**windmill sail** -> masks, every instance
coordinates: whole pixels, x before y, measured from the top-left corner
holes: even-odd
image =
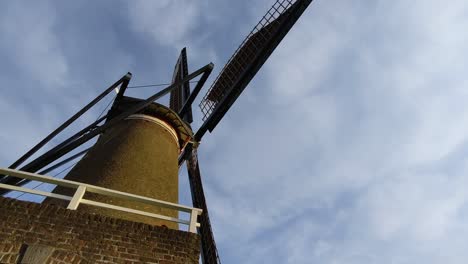
[[[212,230],[208,209],[205,197],[202,183],[201,176],[196,149],[193,149],[187,161],[187,166],[192,197],[194,207],[199,208],[203,210],[203,214],[199,216],[200,227],[198,231],[201,239],[201,243],[202,247],[201,250],[203,262],[205,264],[216,264],[220,263],[220,261],[214,237]]]
[[[185,101],[186,101],[190,94],[190,85],[188,81],[172,91],[170,95],[170,108],[177,112],[181,110],[183,106]],[[173,74],[172,83],[179,81],[186,77],[188,74],[188,66],[187,59],[186,48],[183,48],[175,66],[174,72]],[[192,112],[191,107],[183,117],[182,117],[185,122],[192,123],[193,121]]]
[[[178,143],[185,142],[184,148],[176,149],[181,152],[178,159],[179,165],[186,160],[193,203],[194,207],[203,209],[203,214],[199,216],[198,221],[201,225],[198,229],[202,246],[201,250],[203,263],[208,264],[219,264],[220,262],[212,230],[206,201],[204,193],[196,149],[203,134],[207,131],[212,131],[249,83],[274,50],[289,31],[308,6],[313,0],[277,0],[236,50],[200,103],[204,122],[192,139],[190,128],[182,130],[189,133]],[[35,172],[51,164],[71,151],[122,122],[134,114],[141,113],[158,99],[170,92],[170,107],[172,111],[161,105],[161,116],[171,114],[178,122],[171,125],[174,130],[180,131],[180,127],[189,127],[193,120],[191,106],[212,71],[213,67],[212,62],[188,75],[187,53],[184,47],[175,66],[171,85],[145,99],[123,97],[132,74],[127,74],[109,88],[48,136],[11,166],[11,168],[16,168],[89,109],[115,88],[120,86],[114,105],[110,112],[82,130],[22,167],[22,171]],[[7,175],[0,175],[0,183],[20,185],[26,182]],[[191,92],[189,81],[200,76],[196,85]],[[47,171],[62,165],[66,161],[61,161],[43,171]],[[177,114],[185,121],[180,123]],[[74,159],[75,155],[65,160]]]
[[[313,0],[277,0],[245,39],[234,53],[204,97],[199,105],[203,114],[203,119],[205,122],[201,129],[207,129],[211,132],[248,84],[291,28],[312,1]]]
[[[213,234],[209,217],[208,210],[204,193],[196,149],[191,149],[187,159],[187,167],[188,175],[192,198],[193,206],[194,206],[203,210],[203,215],[198,216],[198,220],[201,224],[198,230],[201,242],[201,251],[203,262],[205,264],[216,264],[220,263],[216,245]],[[182,108],[185,102],[190,95],[190,90],[189,83],[187,82],[172,91],[170,95],[170,108],[175,111],[179,112]],[[188,66],[186,48],[183,48],[175,66],[172,83],[185,78],[188,74]],[[190,124],[192,121],[192,111],[190,106],[188,110],[182,118]]]

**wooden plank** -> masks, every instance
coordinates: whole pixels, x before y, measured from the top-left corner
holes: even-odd
[[[71,200],[72,198],[73,197],[57,194],[48,192],[37,190],[21,187],[16,186],[12,185],[4,184],[0,184],[0,188],[7,189],[15,191],[23,192],[33,194],[38,195],[55,198],[65,200]]]
[[[84,186],[79,186],[76,191],[74,195],[67,208],[68,209],[72,210],[76,210],[78,207],[86,191],[86,187]]]
[[[188,225],[190,224],[190,222],[185,220],[180,219],[161,215],[142,211],[134,209],[118,206],[113,205],[84,199],[83,200],[82,198],[81,203],[106,208],[112,209],[125,212],[132,213],[155,218],[174,222],[180,223]]]
[[[79,204],[82,203],[107,208],[142,215],[189,225],[192,231],[201,225],[196,222],[196,216],[202,214],[202,210],[200,209],[177,204],[146,197],[123,192],[108,189],[87,184],[66,180],[53,178],[53,177],[15,170],[12,169],[0,168],[0,172],[11,176],[44,182],[77,189],[73,197],[47,192],[0,183],[0,188],[34,194],[71,201],[67,208],[67,209],[76,210]],[[191,217],[190,221],[165,216],[128,208],[102,203],[85,199],[83,199],[84,194],[86,191],[128,200],[172,209],[185,212],[191,213]]]

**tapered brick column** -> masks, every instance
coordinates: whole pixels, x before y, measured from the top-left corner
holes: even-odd
[[[181,147],[190,137],[192,133],[189,127],[171,110],[164,106],[154,103],[139,113],[131,116],[113,127],[101,135],[94,146],[66,176],[65,179],[82,182],[107,188],[162,200],[174,203],[178,203],[178,157]],[[164,225],[174,229],[178,228],[178,224],[108,209],[84,205],[80,205],[79,210],[117,218],[157,225]],[[178,213],[171,209],[161,208],[94,194],[88,194],[83,198],[146,211],[173,217],[178,217]],[[57,187],[54,192],[70,195],[74,192],[63,187]],[[126,99],[126,103],[121,103],[121,108],[126,108],[136,102],[136,99]],[[46,202],[64,204],[61,200],[48,199]],[[112,111],[123,111],[126,109],[115,109]]]

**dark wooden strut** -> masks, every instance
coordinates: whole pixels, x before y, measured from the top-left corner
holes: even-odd
[[[178,88],[173,90],[170,95],[170,108],[177,112],[179,112],[182,108],[184,103],[190,94],[190,83],[188,82],[182,85]],[[180,55],[175,66],[174,72],[173,74],[172,83],[177,80],[179,80],[188,75],[188,71],[187,54],[185,46],[181,51]],[[191,107],[187,109],[183,114],[179,113],[179,116],[185,121],[190,124],[193,122],[193,116]]]
[[[240,47],[238,51],[223,69],[204,99],[212,102],[205,102],[205,106],[201,105],[202,109],[208,105],[212,112],[194,135],[194,142],[200,141],[204,135],[208,130],[212,132],[216,126],[224,116],[229,109],[256,74],[308,6],[313,0],[299,0],[287,8],[284,8],[279,16],[274,19],[270,20],[273,16],[270,10],[280,13],[277,8],[284,7],[284,2],[291,3],[289,0],[284,1],[278,0],[259,23],[262,27],[256,33],[250,34]],[[203,263],[216,264],[220,262],[212,230],[207,206],[202,183],[196,148],[192,144],[188,144],[179,157],[179,167],[186,159],[193,202],[194,207],[202,209],[204,213],[199,218],[200,224],[199,233],[201,237],[202,245],[202,259]],[[219,95],[212,88],[225,89],[225,91],[221,91],[223,97],[215,98]],[[266,17],[271,17],[266,19],[267,23],[262,24],[262,20]],[[233,84],[229,87],[225,86],[225,82]],[[266,35],[264,31],[269,31],[270,35]],[[241,64],[246,64],[244,69]],[[257,30],[257,25],[253,30]],[[215,86],[220,82],[220,86]]]
[[[87,153],[91,148],[92,147],[89,147],[61,161],[39,172],[38,173],[38,174],[43,175],[60,167],[67,163],[80,157]],[[24,185],[32,181],[33,180],[23,179],[21,181],[16,184],[17,185]]]
[[[213,68],[206,70],[206,72],[200,78],[192,92],[191,91],[190,95],[185,102],[182,107],[178,112],[179,116],[184,116],[186,112],[190,112],[191,114],[191,106],[208,78],[211,73],[213,69]]]
[[[313,0],[277,0],[245,39],[230,59],[204,97],[200,106],[204,116],[204,122],[196,132],[193,139],[184,148],[178,159],[179,167],[186,161],[193,206],[203,210],[198,220],[201,225],[198,230],[201,240],[201,255],[203,264],[219,264],[220,262],[212,229],[202,183],[196,145],[208,131],[212,132],[217,125],[279,44],[308,6]],[[103,117],[24,166],[20,170],[28,172],[36,172],[133,114],[137,113],[161,97],[171,92],[170,107],[188,124],[192,124],[192,104],[214,68],[211,63],[188,75],[188,70],[186,50],[184,47],[176,64],[171,85],[119,114],[109,114]],[[122,99],[131,77],[130,73],[123,77],[53,132],[9,167],[14,169],[24,162],[48,142],[111,91],[121,85],[112,107],[117,107]],[[0,182],[9,184],[22,185],[28,182],[14,177],[0,175]],[[86,149],[40,172],[45,173],[83,154]],[[190,80],[201,75],[195,88],[190,92]],[[10,192],[0,190],[0,195]],[[103,120],[107,120],[103,125],[98,126]]]
[[[43,175],[65,164],[71,161],[76,159],[81,156],[87,153],[92,147],[89,147],[59,162],[37,173]],[[25,184],[23,183],[22,183],[23,185]]]
[[[80,131],[75,134],[55,147],[55,148],[60,149],[61,149],[66,146],[70,143],[96,128],[99,126],[96,126],[108,117],[108,115],[105,115],[100,118]],[[21,179],[9,176],[5,176],[0,182],[7,184],[11,184],[16,185],[18,186],[23,185],[31,181],[32,180],[25,179]],[[47,169],[47,171],[42,171],[38,174],[42,174],[50,172],[52,170]],[[15,179],[19,179],[19,181],[17,182],[13,182],[13,178]],[[0,189],[0,195],[2,195],[4,191]],[[60,162],[61,166],[67,162]],[[65,159],[69,161],[69,158]],[[60,166],[52,165],[54,166],[58,167]]]
[[[190,144],[190,149],[187,161],[187,167],[192,197],[193,205],[195,208],[199,208],[203,210],[203,214],[198,216],[199,225],[198,232],[201,237],[202,249],[202,263],[207,264],[221,264],[214,237],[209,216],[208,208],[205,197],[202,183],[200,170],[198,161],[197,150],[192,148]]]
[[[8,167],[11,169],[15,169],[21,164],[33,155],[46,144],[86,112],[92,107],[104,98],[109,93],[120,85],[120,90],[125,90],[132,76],[133,75],[129,72],[109,87],[84,107],[66,121],[42,140],[16,161]],[[23,185],[31,181],[14,177],[10,177],[6,175],[0,175],[0,183],[19,185]],[[86,133],[90,130],[95,128],[101,122],[106,119],[106,116],[103,116],[90,125],[84,129],[77,133],[69,139],[70,141],[75,139]],[[0,195],[8,191],[4,190],[0,190]],[[58,146],[63,147],[68,140]]]
[[[97,103],[101,100],[109,93],[120,85],[121,85],[121,90],[125,90],[132,76],[133,75],[129,72],[113,84],[84,107],[66,121],[36,145],[16,161],[11,165],[9,167],[10,169],[14,169],[18,167],[22,163],[30,157],[57,135],[77,119]]]
[[[185,77],[181,80],[174,83],[132,107],[120,114],[112,118],[102,125],[91,129],[79,136],[76,134],[37,158],[19,169],[27,172],[36,172],[86,142],[113,126],[129,116],[138,112],[146,107],[156,100],[160,98],[182,84],[191,80],[202,74],[205,75],[211,72],[214,64],[210,63]],[[6,176],[3,179],[2,183],[16,185],[22,180],[15,177]],[[9,192],[9,190],[0,190],[0,195],[2,195]],[[202,77],[201,79],[207,79]]]
[[[201,244],[201,251],[202,263],[207,264],[221,264],[215,241],[209,216],[208,208],[205,197],[198,160],[197,150],[192,148],[192,145],[189,145],[187,150],[188,156],[186,160],[186,163],[191,194],[193,207],[198,208],[203,210],[203,214],[198,216],[198,221],[201,225],[197,229],[200,236]]]
[[[188,148],[184,149],[184,153],[188,153],[186,160],[189,182],[193,206],[203,210],[202,215],[198,216],[198,220],[201,225],[197,230],[200,236],[201,244],[201,251],[202,263],[207,264],[219,264],[220,262],[213,233],[212,230],[205,198],[197,156],[196,149],[192,149],[192,144],[188,144]],[[172,110],[176,111],[182,119],[189,124],[193,122],[191,105],[211,72],[209,69],[209,72],[201,77],[194,90],[190,94],[190,84],[187,82],[171,92],[170,106]],[[182,79],[187,75],[188,67],[186,50],[184,47],[177,61],[173,75],[173,82],[178,79]],[[179,156],[179,168],[181,164],[181,160]],[[185,102],[183,105],[181,102]]]

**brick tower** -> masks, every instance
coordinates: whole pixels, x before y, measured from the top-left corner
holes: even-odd
[[[0,263],[175,263],[198,263],[200,252],[199,237],[194,233],[179,231],[178,223],[114,209],[82,204],[75,211],[67,210],[68,201],[48,197],[42,204],[0,198]],[[127,117],[116,125],[102,133],[95,144],[67,175],[64,179],[88,184],[177,204],[178,200],[178,158],[181,148],[192,136],[191,129],[174,111],[160,104],[153,103],[140,111]],[[136,202],[132,200],[92,193],[87,193],[82,198],[101,203],[177,218],[178,212],[172,209]],[[109,112],[109,120],[142,100],[123,97],[118,105]],[[54,190],[54,194],[72,197],[77,190],[58,185]]]
[[[143,110],[128,117],[102,134],[96,143],[65,177],[65,179],[82,182],[115,190],[157,199],[178,204],[178,158],[181,148],[192,137],[192,132],[188,125],[172,110],[160,104],[153,103]],[[176,223],[114,210],[84,205],[77,210],[155,225],[162,225],[175,229],[179,229]],[[141,204],[126,200],[119,200],[112,197],[89,194],[89,198],[98,201],[178,218],[177,212],[170,209]],[[142,101],[134,98],[124,97],[110,112],[110,117],[120,114],[131,106]],[[68,195],[73,195],[73,190],[58,186],[53,192]],[[64,200],[47,199],[47,203],[66,204]]]
[[[208,64],[189,74],[185,47],[181,52],[175,67],[171,84],[146,99],[140,99],[123,96],[132,76],[129,72],[108,88],[9,167],[0,169],[0,195],[13,191],[17,191],[46,196],[46,201],[40,204],[9,199],[0,197],[0,263],[158,263],[163,264],[198,263],[200,258],[204,264],[219,264],[220,262],[210,222],[207,204],[204,194],[197,151],[198,146],[206,132],[212,132],[275,49],[313,0],[277,0],[247,36],[222,69],[200,102],[199,122],[193,122],[192,105],[213,70],[213,63]],[[72,136],[26,164],[22,165],[57,135],[115,89],[117,93],[110,111]],[[178,204],[178,171],[186,162],[193,207]],[[49,172],[79,157],[86,154],[62,180],[44,175]],[[31,180],[58,185],[51,193],[24,187]],[[170,97],[169,108],[154,102],[169,93]],[[80,149],[81,145],[98,136],[96,143],[89,149]],[[187,231],[179,229],[179,225],[188,225]],[[196,82],[195,88],[190,89],[190,82]],[[192,122],[199,126],[192,132]]]

